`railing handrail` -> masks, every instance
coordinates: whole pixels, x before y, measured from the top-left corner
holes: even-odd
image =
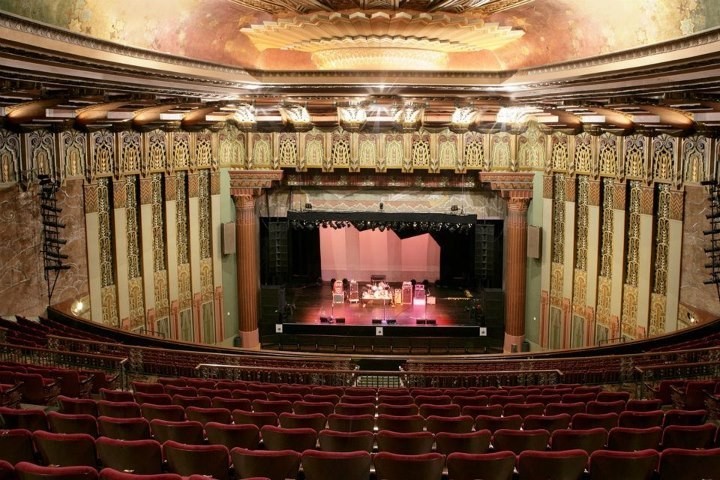
[[[72,355],[79,357],[87,358],[106,359],[115,361],[119,364],[124,364],[128,359],[127,357],[103,354],[98,354],[83,352],[75,352],[64,350],[57,350],[40,347],[36,347],[10,344],[6,342],[2,342],[0,345],[0,353],[3,349],[28,350],[51,354]]]

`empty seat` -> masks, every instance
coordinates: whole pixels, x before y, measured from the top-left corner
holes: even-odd
[[[22,397],[22,402],[37,405],[48,405],[53,402],[60,393],[60,385],[56,382],[44,379],[42,375],[35,373],[24,373],[16,372],[15,377],[16,383],[22,383],[20,390]]]
[[[590,472],[590,480],[616,480],[620,478],[624,480],[652,480],[658,465],[659,459],[659,453],[651,449],[632,452],[613,451],[603,450],[595,451],[590,457],[589,474]]]
[[[230,450],[236,447],[254,449],[258,447],[260,436],[260,428],[253,424],[233,424],[231,425],[213,422],[209,422],[204,426],[207,436],[208,443],[223,445]]]
[[[712,448],[716,433],[717,428],[710,423],[699,425],[670,425],[664,428],[661,443],[663,449],[673,448],[696,449],[707,449]]]
[[[239,410],[233,410],[232,415],[235,424],[253,424],[261,428],[266,425],[278,425],[278,415],[273,412],[255,412]]]
[[[291,393],[273,392],[269,392],[267,399],[273,401],[282,400],[286,400],[292,402],[298,401],[303,399],[303,395],[299,393]]]
[[[419,407],[419,414],[423,417],[427,418],[431,416],[442,417],[458,417],[461,413],[461,409],[459,405],[454,404],[442,405],[428,404],[424,404]]]
[[[199,445],[204,443],[204,433],[203,426],[200,422],[194,421],[170,421],[159,419],[155,419],[150,422],[151,431],[155,439],[162,444],[169,440],[172,440],[181,443],[191,445]]]
[[[648,428],[657,426],[661,426],[664,418],[664,412],[661,410],[656,410],[652,411],[624,411],[619,414],[618,426],[622,427],[641,428]]]
[[[551,434],[556,430],[568,429],[572,417],[566,413],[553,415],[527,415],[524,419],[522,428],[526,430],[541,429],[547,430]]]
[[[661,400],[655,399],[629,399],[626,404],[626,411],[648,411],[661,410],[662,404]]]
[[[163,443],[163,450],[167,462],[168,471],[184,476],[196,474],[205,476],[218,480],[228,480],[229,476],[229,453],[226,447],[222,445],[187,445],[170,440]]]
[[[484,453],[471,453],[457,452],[448,454],[446,462],[447,466],[449,480],[474,480],[481,478],[484,480],[512,480],[516,457],[511,451],[503,451],[502,452]]]
[[[517,466],[521,480],[546,480],[550,478],[554,480],[580,480],[584,472],[588,459],[587,453],[583,450],[575,449],[576,450],[552,451],[534,451],[530,450],[524,451],[518,455]]]
[[[453,402],[449,395],[418,395],[414,397],[414,403],[420,407],[427,404],[432,405],[449,405]]]
[[[341,397],[341,399],[339,403],[358,404],[372,403],[376,403],[376,397],[373,395],[350,395],[346,394]]]
[[[348,404],[343,402],[336,404],[335,409],[335,414],[352,415],[374,415],[376,410],[376,406],[372,403],[354,404]],[[418,412],[416,411],[417,407],[413,405],[414,409],[415,407],[414,413]]]
[[[494,433],[496,431],[500,429],[511,429],[518,430],[522,427],[523,419],[520,415],[515,415],[507,417],[497,417],[480,415],[475,418],[475,429],[480,430],[487,429]]]
[[[100,471],[99,476],[100,480],[183,480],[183,477],[177,474],[171,473],[144,474],[130,473],[125,471],[121,471],[111,468],[105,468]],[[187,480],[196,480],[193,476],[189,476]],[[203,479],[196,479],[201,480]]]
[[[379,395],[377,399],[378,404],[382,403],[390,405],[408,405],[415,404],[414,398],[409,395]]]
[[[47,418],[49,425],[51,431],[57,433],[84,433],[90,435],[94,438],[98,436],[98,430],[96,418],[88,414],[65,414],[52,411],[47,413]]]
[[[319,432],[319,431],[324,429],[327,423],[327,419],[325,415],[321,413],[299,414],[283,412],[279,416],[279,423],[282,428],[311,428]]]
[[[207,397],[200,397],[202,398],[206,398],[211,401],[210,405],[194,405],[197,406],[202,407],[225,408],[231,412],[237,409],[242,410],[251,411],[252,405],[250,400],[246,399],[235,399],[233,398],[229,399],[221,397],[217,397],[211,400]],[[185,405],[186,407],[191,405]]]
[[[172,395],[172,404],[181,406],[185,408],[193,406],[195,407],[208,408],[212,407],[213,400],[206,396],[196,396],[198,395],[189,396],[178,394]],[[234,400],[235,401],[244,406],[250,409],[250,401],[245,399],[241,400]],[[233,399],[223,399],[230,401]]]
[[[311,393],[303,395],[303,400],[307,402],[314,403],[324,403],[329,402],[335,405],[339,403],[341,398],[339,395],[327,394],[322,394]]]
[[[466,406],[484,406],[488,405],[489,396],[483,395],[456,395],[452,397],[453,399],[453,403],[458,405],[462,408]]]
[[[224,423],[229,424],[233,421],[232,416],[230,411],[224,408],[206,408],[194,406],[185,407],[185,413],[188,420],[196,421],[204,425],[209,422]]]
[[[63,466],[78,466],[83,465],[95,468],[97,465],[97,458],[95,446],[95,440],[92,436],[80,433],[74,434],[58,434],[39,430],[33,433],[33,439],[39,453],[44,463],[48,465]]]
[[[160,383],[148,382],[133,381],[131,384],[133,391],[136,393],[163,394],[170,393],[165,391],[164,385]]]
[[[525,397],[522,395],[498,394],[490,395],[488,403],[490,405],[499,405],[504,406],[510,403],[516,403],[518,404],[525,403]]]
[[[299,401],[295,401],[292,405],[293,413],[298,414],[309,414],[320,413],[326,417],[330,414],[334,412],[335,404],[328,402],[315,402]]]
[[[586,413],[586,403],[584,402],[564,403],[550,403],[546,405],[545,411],[545,415],[553,415],[565,413],[571,415],[571,417],[577,413]]]
[[[502,416],[503,406],[495,404],[497,405],[487,405],[483,406],[477,405],[469,405],[462,407],[461,412],[462,415],[469,415],[475,417],[481,415],[498,417]]]
[[[670,448],[662,451],[658,471],[660,480],[699,480],[710,479],[714,480],[720,477],[720,448],[700,450]]]
[[[378,452],[374,458],[375,469],[378,480],[404,480],[408,479],[419,480],[440,480],[445,460],[444,456],[438,453],[431,453],[416,455],[405,455],[386,452]]]
[[[100,416],[97,420],[98,424],[99,435],[121,440],[138,440],[151,438],[150,426],[148,421],[144,417],[128,418],[120,418]]]
[[[139,405],[133,401],[129,402],[124,401],[118,402],[106,400],[101,400],[97,402],[98,412],[98,416],[121,418],[136,418],[142,416]]]
[[[619,414],[625,410],[625,400],[617,400],[615,401],[593,401],[587,402],[586,410],[588,414],[594,414],[615,413]]]
[[[98,480],[98,474],[96,468],[85,466],[71,466],[67,467],[49,466],[41,466],[26,462],[21,462],[15,465],[15,472],[19,480]]]
[[[379,452],[389,452],[401,454],[419,454],[431,452],[434,441],[434,435],[430,432],[398,432],[386,430],[379,430],[375,437]]]
[[[241,448],[233,448],[230,453],[235,471],[238,478],[246,478],[258,476],[266,477],[272,480],[283,480],[297,477],[301,459],[301,454],[293,450],[280,450],[276,451],[266,450],[252,450]]]
[[[672,409],[666,411],[663,422],[663,427],[670,425],[700,425],[706,422],[705,421],[707,416],[707,411],[703,409],[695,410],[686,410]]]
[[[492,445],[496,451],[500,451],[507,450],[517,454],[527,450],[546,450],[550,437],[549,431],[543,430],[522,430],[500,429],[494,432],[492,440]]]
[[[435,434],[436,451],[445,455],[448,455],[455,452],[472,453],[486,453],[489,449],[492,433],[488,430],[480,430],[467,433],[460,433],[440,432]]]
[[[643,428],[615,427],[609,431],[607,448],[610,450],[623,451],[634,451],[648,449],[658,449],[662,438],[662,427]]]
[[[362,431],[373,431],[375,423],[375,419],[373,415],[369,414],[365,415],[345,415],[334,413],[327,417],[328,424],[328,428],[332,430],[345,432]]]
[[[29,430],[23,429],[12,429],[8,430],[0,430],[0,459],[14,465],[20,462],[35,462],[35,448],[33,443],[32,434]]]
[[[306,480],[367,480],[370,474],[371,460],[370,454],[365,451],[337,452],[328,451],[307,450],[302,454],[301,463]]]
[[[465,415],[452,417],[438,416],[432,415],[426,418],[426,430],[436,434],[440,432],[463,433],[468,433],[472,430],[474,423],[473,417]]]
[[[253,411],[262,413],[265,412],[270,412],[274,413],[279,416],[281,413],[285,412],[292,413],[293,410],[291,402],[286,400],[280,400],[276,401],[268,400],[259,400],[253,400],[252,403]]]
[[[96,417],[98,416],[97,400],[84,398],[72,398],[60,395],[56,398],[60,407],[59,412],[67,414],[87,414]]]
[[[103,400],[115,402],[135,402],[135,399],[133,393],[129,391],[117,390],[113,389],[101,388],[99,391],[101,399]]]
[[[15,480],[16,478],[15,469],[13,465],[6,461],[0,459],[0,480]]]
[[[116,470],[131,472],[145,475],[162,473],[163,463],[162,451],[160,443],[154,440],[149,439],[139,440],[118,440],[106,437],[101,437],[96,440],[96,447],[98,458],[103,466],[112,468]]]
[[[617,413],[594,414],[584,413],[576,413],[571,420],[571,428],[583,430],[599,427],[604,428],[609,431],[612,428],[617,427],[619,416]]]
[[[186,386],[168,385],[163,386],[166,393],[174,397],[175,395],[190,396],[197,396],[197,389],[194,387]]]
[[[171,421],[181,421],[185,420],[185,410],[180,405],[160,405],[145,403],[140,406],[141,411],[141,415],[149,421],[156,419]]]
[[[377,405],[377,411],[378,415],[386,415],[403,416],[418,415],[419,411],[419,407],[415,404],[401,405],[395,405],[382,403]]]
[[[355,431],[349,432],[330,430],[321,430],[318,435],[319,448],[324,451],[345,452],[362,450],[363,451],[371,452],[374,444],[375,437],[372,431]]]
[[[33,432],[37,430],[48,430],[49,426],[44,410],[36,409],[18,409],[6,407],[0,407],[0,419],[4,428],[9,429],[24,429]]]
[[[620,400],[627,402],[630,398],[630,393],[625,391],[602,391],[597,394],[596,400],[602,402],[608,402]]]
[[[316,430],[309,428],[284,428],[270,425],[266,425],[261,428],[261,437],[265,447],[269,450],[294,450],[300,453],[307,449],[315,448],[318,434]]]
[[[423,430],[425,425],[425,419],[419,415],[407,415],[403,416],[383,414],[378,414],[376,421],[378,430],[387,430],[397,432],[419,432]]]
[[[601,427],[584,430],[557,430],[552,433],[550,442],[551,450],[556,451],[580,449],[591,455],[594,451],[604,449],[607,443],[608,431]]]

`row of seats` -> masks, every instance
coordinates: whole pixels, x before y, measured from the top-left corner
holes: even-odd
[[[170,439],[192,444],[201,444],[223,438],[222,443],[229,447],[238,446],[230,442],[243,440],[242,446],[250,448],[259,444],[256,431],[269,428],[272,433],[291,435],[301,431],[305,442],[300,450],[315,445],[319,432],[361,437],[370,451],[375,443],[374,430],[380,438],[405,435],[404,442],[409,447],[415,441],[420,442],[420,448],[430,450],[437,434],[469,442],[474,446],[466,446],[462,442],[454,447],[464,451],[468,448],[487,448],[492,435],[502,432],[501,437],[517,438],[520,442],[531,441],[532,447],[557,446],[550,438],[567,438],[579,443],[586,442],[594,448],[608,448],[613,450],[658,449],[679,447],[708,448],[720,445],[720,435],[714,424],[656,426],[643,428],[615,426],[594,421],[590,414],[578,414],[571,418],[566,414],[553,418],[539,416],[522,418],[518,417],[431,417],[424,419],[418,416],[352,415],[295,414],[284,412],[278,417],[272,412],[264,414],[236,410],[231,413],[225,410],[224,416],[193,416],[193,407],[188,407],[190,420],[147,419],[140,417],[95,417],[85,414],[66,414],[36,410],[21,410],[5,409],[0,411],[6,428],[32,432],[47,431],[64,434],[82,434],[92,438],[103,436],[121,440],[137,440],[153,438],[164,441]],[[475,443],[486,437],[487,441],[485,447]],[[385,449],[378,440],[378,448]]]
[[[661,480],[679,480],[714,479],[720,471],[720,449],[698,450],[672,448],[659,452],[652,450],[621,452],[598,450],[588,454],[585,450],[543,451],[526,450],[516,455],[511,451],[484,453],[468,453],[456,452],[446,455],[435,452],[420,454],[404,454],[388,452],[369,453],[365,451],[332,452],[310,449],[300,452],[292,450],[252,450],[236,447],[229,450],[221,445],[189,445],[169,440],[161,444],[152,440],[136,442],[115,442],[101,438],[95,442],[87,441],[85,450],[70,454],[56,445],[46,446],[41,439],[40,455],[50,467],[35,466],[27,460],[14,463],[0,462],[0,469],[8,478],[16,468],[22,480],[33,480],[43,473],[45,479],[70,480],[76,478],[86,480],[97,477],[97,468],[106,467],[121,472],[131,472],[136,476],[112,477],[117,480],[137,480],[153,478],[144,476],[168,472],[184,476],[198,475],[219,480],[239,479],[259,476],[273,480],[297,478],[302,465],[303,477],[308,480],[367,480],[371,478],[382,480],[441,480],[445,475],[448,480],[511,479],[516,468],[519,480],[581,479],[587,468],[590,480],[657,477]],[[63,468],[87,468],[84,475],[62,477]],[[22,475],[27,470],[34,472],[36,477]]]

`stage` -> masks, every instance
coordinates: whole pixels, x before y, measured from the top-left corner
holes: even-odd
[[[274,326],[274,335],[264,335],[263,345],[273,349],[273,344],[283,349],[311,351],[340,351],[343,344],[352,352],[373,353],[410,353],[414,344],[416,353],[480,353],[502,346],[502,318],[490,318],[487,311],[487,295],[455,288],[429,287],[429,295],[417,303],[395,302],[396,297],[392,292],[389,298],[362,298],[362,289],[356,301],[350,302],[349,296],[344,294],[342,302],[333,303],[333,288],[326,282],[321,285],[311,285],[285,289],[286,306]],[[498,304],[497,293],[491,293],[491,304]],[[390,293],[402,283],[389,283]],[[371,282],[359,283],[363,288]]]

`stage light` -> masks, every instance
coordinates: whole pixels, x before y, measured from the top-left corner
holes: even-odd
[[[306,211],[307,210],[312,210],[312,208],[313,208],[311,203],[306,203],[304,207]]]
[[[385,225],[380,225],[379,228],[380,232],[384,232],[385,228]]]
[[[456,205],[452,205],[450,209],[451,212],[457,212],[459,209],[460,208]]]
[[[383,202],[380,202],[379,205],[379,210],[382,211],[383,211],[384,207],[384,206]]]

